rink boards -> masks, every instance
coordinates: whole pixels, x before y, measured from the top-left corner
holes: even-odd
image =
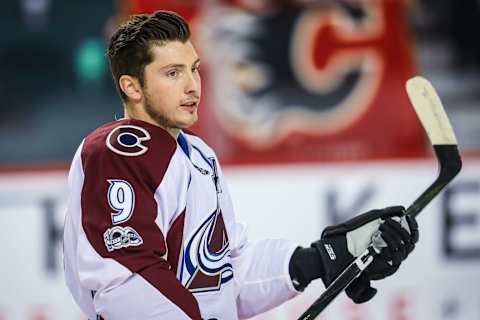
[[[407,205],[434,180],[437,173],[435,159],[413,161],[391,161],[312,165],[267,166],[259,167],[230,167],[224,169],[239,220],[247,223],[251,240],[265,238],[289,238],[304,246],[318,238],[324,227],[373,208],[398,204]],[[463,171],[450,187],[428,206],[418,219],[420,226],[420,241],[414,253],[392,278],[373,284],[380,290],[373,301],[364,305],[354,305],[343,295],[327,308],[320,320],[351,320],[355,319],[388,320],[418,320],[422,319],[443,320],[463,320],[480,319],[480,181],[480,161],[466,159]],[[0,221],[3,248],[0,252],[0,320],[40,319],[51,320],[82,319],[80,312],[73,302],[64,284],[61,259],[62,255],[61,237],[64,211],[67,196],[65,171],[25,173],[8,173],[0,175]],[[294,319],[323,291],[322,283],[315,283],[301,296],[276,309],[255,318],[259,320]]]

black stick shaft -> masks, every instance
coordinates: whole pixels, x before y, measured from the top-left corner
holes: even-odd
[[[353,264],[348,267],[342,273],[328,288],[311,306],[307,311],[300,316],[299,320],[303,320],[314,319],[344,290],[346,286],[355,280],[361,271],[356,264]],[[344,286],[345,282],[347,285]]]
[[[374,249],[371,245],[363,254],[358,257],[335,279],[318,299],[300,316],[299,320],[303,320],[314,319],[351,283],[358,277],[361,273],[372,261],[375,253]]]
[[[461,170],[462,164],[457,145],[434,145],[433,147],[440,167],[440,171],[438,176],[434,182],[407,208],[406,213],[407,215],[417,216],[438,194],[458,173]]]

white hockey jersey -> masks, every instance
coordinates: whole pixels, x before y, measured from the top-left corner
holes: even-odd
[[[296,245],[286,240],[264,240],[253,243],[247,242],[244,226],[236,222],[230,197],[216,155],[201,139],[190,133],[181,132],[177,141],[161,128],[139,120],[123,119],[102,126],[86,137],[76,152],[69,173],[69,196],[64,233],[64,262],[66,281],[75,301],[91,320],[99,315],[107,320],[140,319],[207,319],[230,320],[249,317],[268,310],[297,295],[289,277],[288,264]]]

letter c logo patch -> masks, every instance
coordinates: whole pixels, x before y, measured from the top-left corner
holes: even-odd
[[[151,139],[149,132],[143,128],[137,126],[129,125],[123,125],[117,127],[111,131],[108,135],[106,139],[106,144],[109,149],[114,152],[120,155],[125,156],[139,156],[147,152],[148,149],[149,148],[142,143]]]

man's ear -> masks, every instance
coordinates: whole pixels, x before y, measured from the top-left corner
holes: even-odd
[[[122,75],[119,79],[119,86],[120,88],[129,99],[133,101],[138,101],[142,99],[143,92],[140,83],[136,78],[129,75]]]

